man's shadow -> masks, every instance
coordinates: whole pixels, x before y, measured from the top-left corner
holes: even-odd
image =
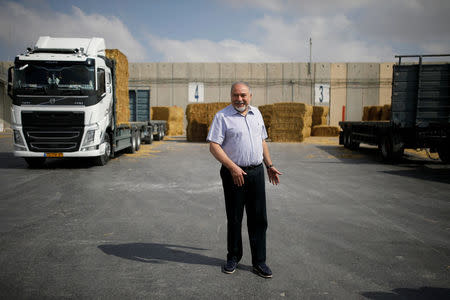
[[[147,263],[159,264],[167,262],[174,262],[192,264],[216,266],[220,267],[226,262],[223,260],[192,252],[184,251],[186,250],[201,251],[205,251],[210,249],[190,247],[178,245],[151,243],[129,243],[125,244],[120,244],[116,245],[112,244],[106,244],[98,246],[98,248],[108,255],[112,255],[126,259]],[[239,269],[251,270],[250,266],[239,265]]]

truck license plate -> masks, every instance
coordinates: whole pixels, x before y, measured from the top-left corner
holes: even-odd
[[[48,157],[63,157],[63,153],[45,153],[45,156]]]

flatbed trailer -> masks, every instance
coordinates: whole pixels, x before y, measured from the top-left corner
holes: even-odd
[[[378,146],[383,159],[394,162],[400,159],[403,154],[405,148],[429,148],[431,152],[438,152],[441,159],[444,163],[450,163],[450,63],[443,63],[423,64],[423,57],[448,57],[450,53],[441,55],[412,55],[396,56],[399,60],[398,64],[394,65],[393,72],[391,116],[390,121],[344,121],[339,123],[342,129],[339,139],[339,143],[352,150],[357,150],[361,143]],[[406,57],[420,58],[417,64],[402,64],[401,60]]]

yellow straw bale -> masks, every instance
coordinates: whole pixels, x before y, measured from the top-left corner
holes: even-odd
[[[194,142],[205,142],[209,127],[213,120],[216,113],[230,104],[229,102],[217,102],[215,103],[192,103],[187,105],[186,112],[186,116],[188,124],[186,130],[187,140]]]
[[[391,112],[391,105],[389,104],[387,104],[382,107],[381,119],[379,120],[386,121],[390,120]]]
[[[183,110],[181,107],[173,106],[170,107],[166,106],[155,106],[151,108],[152,120],[162,120],[167,122],[166,135],[170,136],[181,135],[183,134]]]
[[[329,113],[329,107],[327,106],[313,106],[312,122],[312,126],[319,125],[326,125],[328,121],[327,122],[327,117]]]
[[[382,107],[380,106],[369,106],[369,121],[377,121],[381,120]]]
[[[368,106],[364,106],[363,109],[363,114],[362,121],[369,121],[369,108]]]
[[[317,125],[312,127],[312,133],[311,131],[312,136],[338,136],[340,130],[338,126],[337,126]]]
[[[128,82],[129,78],[128,67],[128,62],[127,58],[120,50],[116,49],[106,49],[106,57],[115,61],[115,80],[116,104],[115,111],[116,109],[116,120],[118,125],[125,124],[129,123],[130,116],[129,99]]]

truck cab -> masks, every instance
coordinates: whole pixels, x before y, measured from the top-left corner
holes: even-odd
[[[29,48],[25,54],[18,55],[8,73],[8,93],[12,99],[12,126],[14,137],[14,156],[23,157],[31,167],[42,165],[48,157],[110,157],[111,149],[107,129],[114,128],[113,115],[113,97],[114,89],[111,68],[106,65],[108,61],[105,57],[105,42],[103,38],[54,38],[46,36],[39,38],[33,49]]]

